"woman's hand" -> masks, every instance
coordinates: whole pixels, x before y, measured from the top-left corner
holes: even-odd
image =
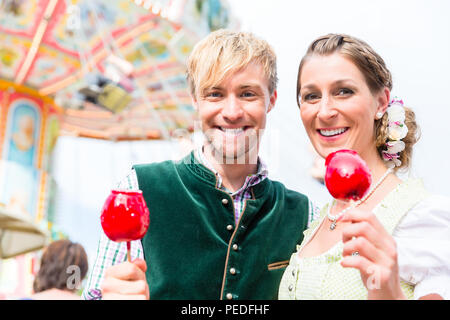
[[[352,222],[343,228],[343,242],[344,244],[342,266],[355,268],[359,270],[364,284],[368,290],[368,299],[406,299],[406,298],[400,286],[399,270],[397,260],[397,252],[396,243],[393,237],[387,232],[373,213],[364,211],[357,209],[353,209],[345,214],[340,220],[342,222]]]

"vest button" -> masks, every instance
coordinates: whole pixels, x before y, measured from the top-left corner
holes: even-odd
[[[230,224],[228,225],[226,226],[228,227],[226,227],[228,231],[229,231],[233,230],[233,226]]]
[[[235,251],[239,250],[238,249],[238,245],[237,244],[233,244],[232,249]]]
[[[293,284],[289,285],[288,290],[291,291],[293,290],[293,285],[291,285]]]
[[[230,274],[235,275],[236,273],[236,269],[234,268],[230,268]]]
[[[227,200],[229,199],[224,198],[223,200],[222,198],[222,203],[223,205],[227,205],[229,201]]]
[[[233,295],[231,293],[227,293],[226,297],[228,300],[232,300],[233,299]]]

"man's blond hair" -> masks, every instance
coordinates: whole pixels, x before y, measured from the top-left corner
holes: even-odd
[[[190,91],[193,97],[197,97],[198,94],[202,94],[205,90],[218,84],[228,76],[233,73],[242,69],[251,63],[256,63],[262,66],[268,82],[269,93],[272,94],[276,89],[277,83],[276,56],[272,47],[265,41],[248,32],[238,32],[222,29],[211,33],[205,38],[196,44],[187,61],[187,78]]]

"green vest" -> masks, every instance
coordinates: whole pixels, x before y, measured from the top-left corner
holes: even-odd
[[[150,299],[276,299],[281,278],[291,255],[303,238],[303,231],[307,228],[309,202],[306,196],[287,189],[280,183],[267,178],[252,188],[253,199],[247,200],[240,220],[235,225],[233,203],[229,194],[216,188],[216,178],[214,173],[199,163],[192,153],[178,162],[169,161],[134,166],[140,187],[150,211],[150,225],[147,233],[142,240],[144,255],[148,267],[146,275],[150,290]]]

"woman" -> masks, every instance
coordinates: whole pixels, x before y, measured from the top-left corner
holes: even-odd
[[[428,194],[420,180],[409,179],[403,182],[394,174],[399,170],[409,168],[413,145],[417,140],[418,132],[413,111],[404,107],[401,100],[391,99],[392,77],[383,60],[371,47],[361,40],[346,35],[330,34],[319,38],[311,44],[299,67],[297,89],[298,102],[303,123],[310,139],[317,152],[324,158],[330,153],[340,149],[353,149],[366,161],[372,173],[373,183],[367,197],[358,205],[334,201],[323,208],[321,215],[304,234],[303,242],[292,256],[283,276],[279,292],[279,299],[450,299],[450,238],[450,202],[447,198]]]
[[[35,278],[33,285],[34,294],[29,298],[35,300],[77,300],[81,297],[75,293],[80,289],[81,282],[86,275],[88,270],[88,260],[87,255],[84,249],[80,244],[74,243],[69,240],[58,240],[50,244],[45,250],[42,257],[40,268]]]

